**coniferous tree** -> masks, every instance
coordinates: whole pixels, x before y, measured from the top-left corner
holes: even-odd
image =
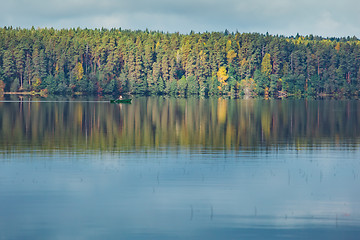
[[[4,76],[5,74],[5,85],[10,85],[12,81],[15,76],[15,65],[14,58],[12,52],[9,50],[5,50],[4,54],[3,55],[3,67],[2,65]]]
[[[17,73],[19,80],[20,78],[19,88],[21,88],[23,87],[23,83],[25,62],[25,54],[24,50],[20,48],[21,49],[17,49],[17,51],[15,53],[15,57]],[[15,88],[12,89],[15,90]],[[17,88],[16,91],[18,90]]]
[[[146,31],[135,31],[116,29],[64,29],[60,30],[50,29],[26,29],[0,28],[0,78],[6,85],[6,90],[47,90],[52,93],[64,93],[80,91],[87,93],[104,93],[129,92],[143,94],[179,94],[188,95],[192,94],[211,95],[217,94],[238,95],[245,86],[255,86],[255,92],[260,95],[297,94],[317,95],[322,94],[359,94],[360,80],[360,41],[356,38],[338,38],[328,39],[316,36],[307,36],[283,37],[253,33],[235,34],[217,32],[185,35]]]

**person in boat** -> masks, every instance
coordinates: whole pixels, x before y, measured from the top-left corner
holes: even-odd
[[[118,100],[122,100],[123,98],[121,94],[118,99]]]

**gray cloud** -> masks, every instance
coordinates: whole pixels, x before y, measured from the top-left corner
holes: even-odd
[[[305,35],[310,34],[328,36],[359,36],[360,28],[358,24],[360,17],[357,11],[360,7],[360,3],[356,0],[330,1],[322,0],[318,1],[308,0],[299,1],[291,0],[275,0],[271,1],[263,0],[185,0],[181,1],[167,0],[134,0],[130,1],[120,0],[47,0],[35,0],[31,1],[21,0],[6,1],[0,0],[1,5],[0,16],[0,24],[4,26],[10,26],[28,28],[32,26],[39,27],[53,27],[57,28],[82,27],[92,28],[99,27],[113,28],[146,29],[174,32],[189,33],[192,29],[196,32],[229,30],[243,32],[254,32],[289,35],[294,35],[298,33]]]

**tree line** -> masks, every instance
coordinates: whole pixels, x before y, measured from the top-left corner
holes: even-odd
[[[233,96],[246,95],[250,96],[329,95],[358,95],[360,87],[360,41],[356,37],[338,38],[324,38],[317,36],[293,36],[289,37],[255,33],[212,32],[183,34],[154,31],[136,31],[117,29],[63,29],[59,30],[51,28],[27,29],[5,27],[0,29],[0,91],[11,92],[41,91],[53,94],[71,94],[75,93],[94,94],[123,94],[128,93],[150,95],[228,95]]]

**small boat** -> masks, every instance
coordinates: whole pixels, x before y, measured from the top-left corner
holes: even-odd
[[[122,103],[126,103],[130,104],[132,100],[133,99],[118,99],[114,100],[110,100],[110,103],[114,103],[117,104]]]

